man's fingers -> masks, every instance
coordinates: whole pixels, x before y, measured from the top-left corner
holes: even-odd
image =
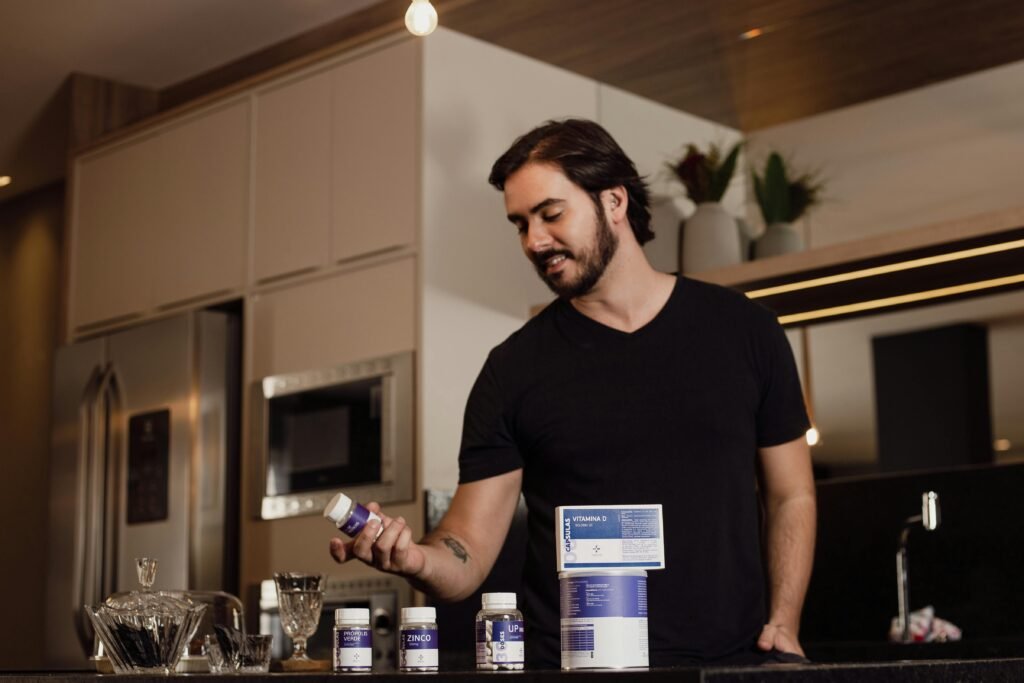
[[[395,565],[399,567],[405,568],[407,563],[408,550],[411,543],[412,535],[411,530],[408,526],[404,526],[401,530],[392,552],[392,558]]]
[[[352,546],[352,551],[355,556],[368,564],[374,564],[373,545],[377,536],[377,532],[381,527],[381,523],[374,520],[370,520],[355,540]]]
[[[392,551],[399,536],[402,530],[406,528],[405,522],[402,517],[398,517],[385,526],[385,530],[377,540],[373,547],[373,550],[376,566],[385,571],[391,571],[394,566]]]
[[[336,562],[340,564],[344,563],[351,558],[351,542],[345,543],[341,538],[332,538],[329,545],[329,549],[330,553]]]

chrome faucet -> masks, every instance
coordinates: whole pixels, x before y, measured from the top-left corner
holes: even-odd
[[[919,523],[928,531],[934,531],[940,525],[940,510],[938,494],[932,490],[922,494],[922,513],[906,519],[900,534],[898,550],[896,557],[899,613],[899,620],[902,627],[901,642],[911,642],[912,638],[910,631],[910,609],[909,584],[907,570],[907,543],[909,534],[912,528]]]

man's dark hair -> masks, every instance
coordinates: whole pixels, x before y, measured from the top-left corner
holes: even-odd
[[[601,191],[620,186],[624,187],[628,196],[627,216],[638,243],[642,245],[655,237],[650,225],[649,193],[646,182],[639,175],[634,164],[607,131],[597,123],[582,119],[567,119],[560,121],[549,121],[518,138],[508,150],[494,163],[489,178],[490,184],[503,191],[507,178],[529,162],[552,163],[560,167],[566,177],[589,194],[598,210],[602,210],[600,196]]]

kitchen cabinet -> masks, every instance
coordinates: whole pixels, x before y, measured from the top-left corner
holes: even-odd
[[[241,288],[245,279],[249,170],[249,105],[243,100],[225,108],[205,113],[165,132],[159,141],[161,213],[152,217],[153,243],[157,248],[152,264],[154,305],[164,306]]]
[[[332,236],[331,255],[335,262],[413,243],[416,238],[419,212],[420,118],[420,45],[418,41],[403,41],[338,66],[332,73]]]
[[[77,162],[75,175],[71,253],[70,319],[72,328],[142,312],[150,303],[153,295],[150,276],[153,233],[149,228],[159,197],[157,149],[160,143],[154,135]]]
[[[238,102],[208,111],[111,148],[78,158],[75,169],[72,220],[70,319],[72,329],[150,313],[161,308],[243,287],[248,204],[248,102]]]
[[[258,93],[255,98],[254,175],[254,279],[260,282],[415,243],[419,185],[419,47],[414,41],[403,41],[351,59],[331,68]]]
[[[364,267],[356,268],[325,278],[288,286],[251,297],[252,333],[252,377],[256,380],[268,375],[329,367],[416,349],[416,262],[412,256]]]
[[[254,279],[261,281],[326,265],[328,257],[331,178],[331,133],[330,98],[331,77],[329,73],[319,73],[258,94],[255,98],[253,176],[253,201]]]

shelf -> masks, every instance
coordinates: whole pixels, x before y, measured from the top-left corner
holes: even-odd
[[[785,326],[835,320],[994,293],[1024,287],[1024,208],[1014,208],[915,228],[851,242],[827,246],[693,274],[693,278],[728,286],[747,293],[775,311]]]

